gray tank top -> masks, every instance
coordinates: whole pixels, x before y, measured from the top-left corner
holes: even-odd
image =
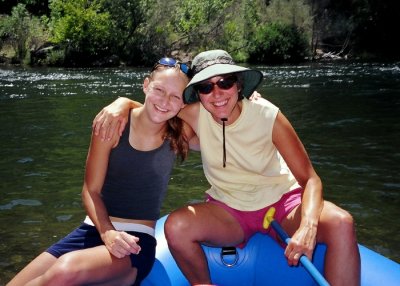
[[[109,215],[122,218],[146,220],[157,220],[160,215],[161,205],[165,197],[171,173],[176,156],[175,152],[170,147],[170,140],[165,140],[161,146],[151,151],[140,151],[133,148],[129,142],[130,118],[117,146],[113,148],[110,154],[108,167],[102,191],[102,197]]]

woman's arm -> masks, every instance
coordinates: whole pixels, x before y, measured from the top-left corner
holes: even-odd
[[[97,137],[100,134],[101,141],[110,140],[118,129],[118,135],[121,136],[127,122],[128,115],[130,109],[142,106],[142,104],[124,97],[120,97],[110,104],[102,109],[96,116],[92,125],[94,133]],[[185,132],[190,144],[191,150],[198,150],[199,146],[199,141],[196,135],[197,131],[197,126],[200,103],[195,103],[193,104],[187,105],[179,112],[178,116],[188,125]]]
[[[120,97],[114,101],[110,104],[102,109],[96,116],[93,121],[92,127],[96,136],[100,135],[101,141],[110,140],[113,136],[117,131],[120,137],[128,120],[129,110],[135,108],[142,106],[141,102],[134,101],[124,97]]]
[[[196,151],[200,151],[200,143],[199,139],[194,131],[191,126],[184,121],[183,122],[183,131],[188,141],[190,149]]]
[[[279,111],[273,129],[273,141],[275,145],[300,185],[304,190],[302,198],[302,203],[300,223],[299,227],[292,237],[291,241],[285,252],[288,258],[291,251],[300,251],[306,255],[310,259],[312,259],[312,255],[316,242],[317,229],[320,215],[323,207],[322,183],[319,177],[315,171],[304,147],[291,124],[283,114]]]
[[[108,250],[116,257],[121,258],[132,253],[137,253],[141,248],[136,244],[139,239],[124,232],[120,232],[115,230],[109,218],[107,210],[101,197],[101,192],[104,182],[107,170],[109,155],[112,148],[118,143],[119,137],[116,135],[106,142],[102,142],[98,136],[92,135],[92,139],[87,158],[86,167],[82,196],[83,202],[88,215],[91,219],[99,232]]]

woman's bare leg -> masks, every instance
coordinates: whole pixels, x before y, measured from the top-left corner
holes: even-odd
[[[209,203],[202,203],[179,209],[170,214],[165,224],[165,233],[168,243],[169,248],[179,267],[191,285],[202,284],[210,284],[211,282],[206,258],[200,244],[201,243],[214,246],[223,246],[236,245],[243,241],[243,232],[240,226],[234,218],[226,211],[220,207]]]
[[[360,285],[360,256],[356,236],[353,218],[348,212],[329,202],[325,201],[318,225],[317,241],[327,244],[327,250],[325,260],[325,277],[332,286],[339,285],[353,286]],[[296,207],[282,222],[282,225],[291,236],[297,228],[300,222],[300,207]]]

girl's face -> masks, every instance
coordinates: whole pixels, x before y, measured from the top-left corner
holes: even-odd
[[[157,123],[162,123],[177,115],[184,106],[183,99],[183,91],[188,82],[188,78],[178,69],[172,68],[166,68],[154,72],[152,78],[146,78],[143,87],[144,92],[146,96],[145,101],[145,106],[150,116],[151,120]]]
[[[206,110],[210,112],[215,120],[219,122],[222,118],[226,118],[230,121],[233,121],[237,118],[232,118],[232,116],[236,117],[236,113],[234,116],[232,113],[235,108],[239,96],[238,91],[237,78],[233,75],[224,75],[220,76],[216,76],[198,84],[197,91],[199,95],[201,102]]]

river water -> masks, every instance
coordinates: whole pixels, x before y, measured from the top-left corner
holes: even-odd
[[[119,96],[125,96],[142,101],[141,83],[149,70],[145,68],[83,69],[46,69],[1,68],[0,73],[0,134],[1,138],[0,161],[0,285],[4,284],[20,269],[49,245],[62,237],[80,223],[84,216],[80,195],[86,154],[90,139],[92,119],[101,108]],[[400,229],[398,221],[400,214],[400,180],[399,176],[400,144],[400,65],[376,63],[319,63],[296,66],[257,66],[264,74],[264,80],[259,90],[262,95],[277,105],[293,124],[304,144],[316,169],[324,183],[324,197],[349,211],[355,218],[359,243],[364,245],[400,263]],[[199,153],[191,153],[189,160],[175,167],[170,183],[169,192],[163,207],[163,214],[191,201],[201,200],[208,185],[203,175]]]

